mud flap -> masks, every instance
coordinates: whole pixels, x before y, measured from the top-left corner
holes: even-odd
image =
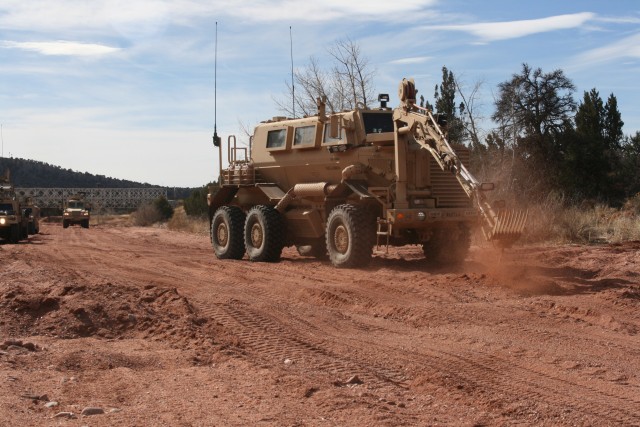
[[[374,196],[369,193],[367,183],[364,181],[348,180],[344,180],[343,183],[344,184],[362,199],[375,198]]]

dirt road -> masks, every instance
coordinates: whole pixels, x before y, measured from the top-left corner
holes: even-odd
[[[282,262],[274,264],[216,260],[206,237],[154,228],[100,226],[87,229],[43,225],[41,234],[17,245],[0,244],[0,392],[0,425],[129,426],[264,426],[579,425],[640,426],[640,242],[617,245],[529,247],[515,249],[501,257],[489,247],[473,247],[467,263],[455,268],[429,268],[416,247],[378,255],[367,270],[337,270],[327,263],[298,255],[294,248],[285,249]],[[103,414],[80,415],[88,406]]]

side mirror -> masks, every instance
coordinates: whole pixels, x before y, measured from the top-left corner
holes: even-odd
[[[216,147],[220,147],[221,143],[221,138],[216,134],[218,133],[214,133],[213,138],[213,145]]]

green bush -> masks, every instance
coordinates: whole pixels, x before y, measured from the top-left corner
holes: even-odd
[[[165,196],[161,196],[153,202],[154,206],[160,214],[162,220],[166,220],[170,219],[173,215],[174,211],[173,207],[169,203]]]
[[[188,198],[184,199],[184,208],[187,215],[192,216],[204,217],[208,214],[207,195],[209,192],[209,187],[213,187],[211,189],[214,193],[217,189],[217,184],[210,184],[200,188],[193,190]]]

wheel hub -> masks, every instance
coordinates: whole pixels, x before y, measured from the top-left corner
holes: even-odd
[[[223,247],[227,245],[229,236],[228,230],[225,223],[220,223],[217,228],[216,233],[217,239],[219,244]]]
[[[348,232],[344,225],[340,225],[335,229],[334,236],[334,241],[335,247],[338,252],[343,254],[346,253],[349,247],[349,237]]]
[[[258,248],[262,247],[263,237],[263,232],[262,228],[259,223],[255,223],[251,228],[251,240],[253,247]]]

